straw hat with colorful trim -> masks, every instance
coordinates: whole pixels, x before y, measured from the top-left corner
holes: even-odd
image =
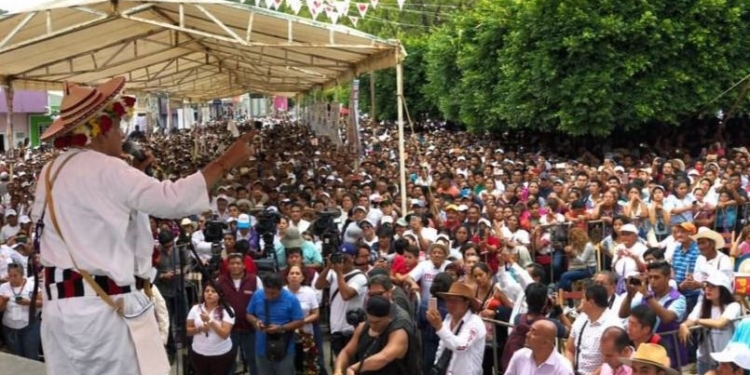
[[[55,146],[61,148],[72,145],[83,146],[101,132],[104,133],[129,115],[135,105],[135,98],[128,97],[118,98],[125,86],[125,78],[117,77],[103,84],[91,87],[68,82],[64,83],[63,97],[59,116],[42,136],[42,140],[56,139]],[[78,129],[82,125],[89,125],[87,129]],[[78,138],[74,140],[70,133],[75,133]],[[87,137],[81,145],[81,136]],[[63,142],[56,141],[64,138],[70,138]],[[98,129],[90,129],[94,126]]]

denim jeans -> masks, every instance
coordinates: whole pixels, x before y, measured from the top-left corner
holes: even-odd
[[[320,323],[313,323],[313,333],[315,340],[315,344],[318,349],[318,357],[319,375],[328,375],[325,364],[325,356],[323,348],[324,348],[323,341],[323,334],[321,328]]]
[[[255,360],[255,331],[249,331],[239,332],[231,331],[231,338],[233,345],[240,354],[247,365],[250,375],[258,375],[258,371]],[[236,361],[234,361],[231,367],[230,375],[235,373]]]
[[[14,329],[4,326],[3,330],[7,346],[14,354],[33,360],[39,361],[39,353],[41,341],[40,332],[40,322],[38,319],[21,329]]]
[[[269,361],[266,356],[255,355],[259,375],[290,375],[295,373],[294,364],[295,353],[293,350],[289,350],[283,360],[276,362]]]
[[[555,250],[552,255],[551,272],[550,279],[552,283],[556,282],[560,279],[563,272],[564,272],[564,268],[563,268],[565,256],[563,250]]]
[[[709,357],[706,357],[702,358],[698,358],[697,363],[697,374],[699,375],[703,375],[712,370],[716,370],[718,364]]]
[[[570,270],[562,274],[562,275],[558,284],[558,288],[562,289],[569,292],[572,291],[572,286],[574,282],[580,280],[592,277],[595,271],[595,267],[591,267],[587,268]],[[568,299],[567,303],[569,307],[573,307],[575,302],[571,299]]]

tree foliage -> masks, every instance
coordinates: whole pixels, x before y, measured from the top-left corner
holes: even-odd
[[[446,118],[461,121],[473,129],[520,128],[561,131],[576,135],[607,135],[614,127],[635,128],[649,122],[676,124],[695,116],[731,106],[737,94],[729,95],[709,105],[710,101],[738,80],[750,73],[750,39],[744,35],[750,16],[750,0],[642,0],[625,2],[614,0],[481,0],[471,11],[459,14],[430,37],[425,66],[427,81],[425,92],[438,106]]]

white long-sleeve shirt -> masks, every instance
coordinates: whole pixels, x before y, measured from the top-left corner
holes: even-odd
[[[517,263],[513,263],[511,267],[513,274],[515,274],[518,279],[517,281],[504,267],[499,267],[496,276],[499,288],[515,303],[509,321],[514,322],[516,316],[525,313],[527,309],[525,298],[525,288],[534,281],[528,273],[527,271],[520,267]],[[509,334],[512,328],[509,328]]]
[[[462,318],[463,324],[457,335],[451,330],[450,325],[452,317],[448,314],[443,322],[442,328],[437,333],[440,339],[439,345],[436,355],[436,360],[440,358],[444,350],[449,350],[453,351],[452,356],[445,375],[480,375],[483,373],[482,364],[485,348],[485,342],[486,330],[485,325],[481,318],[477,315],[468,310]]]
[[[126,164],[123,160],[91,150],[69,150],[53,161],[52,176],[56,173],[62,161],[71,153],[81,152],[69,160],[53,183],[52,192],[56,210],[57,221],[64,237],[64,241],[53,225],[49,209],[44,216],[45,229],[41,239],[41,261],[43,265],[66,269],[75,268],[72,257],[80,268],[88,271],[93,275],[105,275],[121,286],[135,284],[134,275],[145,278],[150,276],[152,265],[153,241],[148,218],[149,214],[161,218],[180,218],[206,211],[210,208],[205,180],[200,172],[175,182],[167,181],[161,182]],[[42,170],[36,192],[32,213],[34,221],[39,220],[45,208],[47,195],[44,180],[49,163]]]

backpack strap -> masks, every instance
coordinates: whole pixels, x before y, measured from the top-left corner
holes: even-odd
[[[360,270],[356,270],[356,272],[350,274],[344,277],[345,284],[346,283],[347,283],[356,276],[362,274],[363,276],[363,274]],[[330,302],[333,302],[334,298],[339,294],[339,290],[337,287],[337,290],[332,294],[330,298]]]

